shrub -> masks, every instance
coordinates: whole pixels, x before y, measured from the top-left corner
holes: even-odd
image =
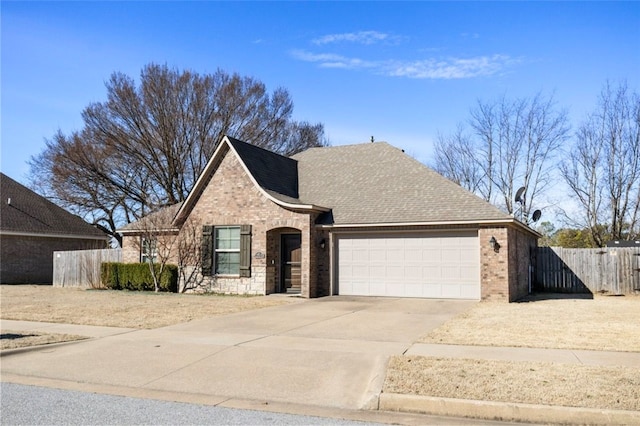
[[[101,265],[101,280],[103,285],[110,289],[117,290],[150,291],[154,291],[154,282],[148,263],[122,263],[108,262]],[[171,264],[165,264],[161,275],[159,272],[162,265],[153,264],[158,277],[160,291],[171,292],[177,292],[178,284],[178,266]]]

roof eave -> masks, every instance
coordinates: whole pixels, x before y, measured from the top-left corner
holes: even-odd
[[[120,229],[115,231],[122,235],[132,235],[155,234],[164,234],[179,233],[180,229],[176,227],[172,228],[168,228],[148,229]]]
[[[104,236],[94,235],[73,234],[51,233],[28,232],[24,231],[20,231],[0,230],[0,235],[5,236],[14,236],[33,237],[56,238],[72,239],[95,240],[103,240],[107,241],[109,238],[109,236],[105,234]]]
[[[387,227],[410,226],[446,226],[469,225],[473,225],[481,227],[488,225],[500,225],[515,226],[540,238],[541,234],[514,218],[506,218],[502,219],[474,220],[442,221],[393,222],[379,223],[351,223],[329,224],[318,224],[316,227],[328,229],[355,228],[378,228]]]

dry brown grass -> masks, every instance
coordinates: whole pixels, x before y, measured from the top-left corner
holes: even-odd
[[[0,290],[0,317],[4,319],[118,327],[150,329],[208,317],[296,302],[295,298],[254,296],[256,297],[134,292],[99,290],[86,290],[29,285],[1,285]]]
[[[86,339],[88,337],[66,334],[43,333],[35,332],[14,331],[8,330],[2,330],[0,337],[0,350],[14,349],[33,346],[73,341]]]
[[[608,367],[544,363],[432,358],[433,357],[396,356],[391,359],[384,387],[384,392],[429,396],[520,403],[555,405],[607,409],[640,410],[640,368]]]
[[[421,339],[421,342],[432,343],[491,346],[504,346],[621,351],[640,351],[640,296],[615,297],[611,296],[596,296],[592,299],[548,298],[550,299],[533,298],[526,302],[512,303],[489,301],[479,303],[470,310],[451,320]]]
[[[455,398],[610,409],[640,410],[640,368],[590,366],[573,364],[516,362],[407,356],[392,357],[388,368],[384,392]],[[519,303],[508,303],[492,301],[481,302],[468,311],[449,321],[423,338],[421,342],[466,345],[626,351],[640,351],[640,296],[615,297],[596,296],[592,299],[574,299],[563,297],[544,296]]]

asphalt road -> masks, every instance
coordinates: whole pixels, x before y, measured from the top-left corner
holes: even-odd
[[[336,419],[226,408],[220,407],[142,399],[89,393],[7,383],[0,383],[0,424],[7,425],[368,425],[373,424]]]

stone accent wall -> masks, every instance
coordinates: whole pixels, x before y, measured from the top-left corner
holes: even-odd
[[[53,251],[61,251],[102,249],[107,247],[107,240],[83,239],[8,235],[2,235],[0,239],[0,284],[52,283],[53,277]]]

